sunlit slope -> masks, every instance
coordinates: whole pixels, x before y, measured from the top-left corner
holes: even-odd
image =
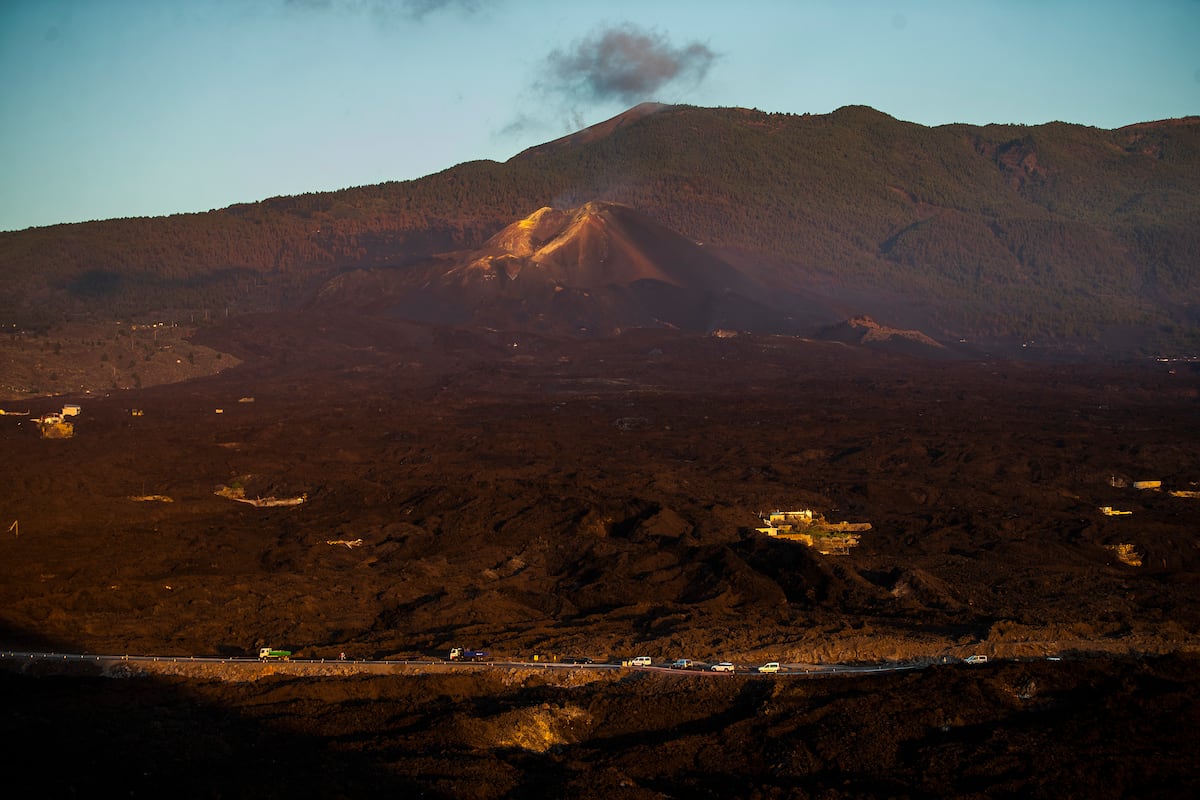
[[[444,255],[433,265],[430,279],[418,287],[402,284],[383,289],[372,272],[337,281],[337,301],[379,303],[378,296],[390,293],[394,301],[384,304],[386,312],[423,321],[569,334],[608,335],[630,327],[655,327],[707,332],[720,328],[787,333],[815,324],[814,320],[788,322],[789,303],[771,303],[768,291],[704,248],[659,224],[630,206],[592,201],[574,209],[556,210],[546,206],[502,229],[476,250]]]

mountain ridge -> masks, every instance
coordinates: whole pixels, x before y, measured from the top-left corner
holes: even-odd
[[[505,226],[541,207],[566,208],[597,200],[624,204],[696,242],[772,291],[819,293],[823,302],[898,328],[918,328],[944,340],[1052,342],[1061,347],[1118,354],[1183,352],[1198,345],[1200,292],[1200,118],[1154,121],[1110,130],[1060,123],[1032,126],[954,124],[928,128],[864,107],[848,106],[826,115],[769,114],[752,110],[667,106],[619,116],[548,149],[530,148],[506,162],[469,162],[418,180],[267,200],[196,215],[89,223],[0,234],[0,302],[10,327],[43,327],[66,315],[135,315],[153,309],[231,309],[232,313],[301,306],[331,277],[357,269],[411,270],[439,253],[475,249]]]

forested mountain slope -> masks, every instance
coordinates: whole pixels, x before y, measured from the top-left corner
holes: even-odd
[[[6,326],[36,327],[72,314],[136,315],[154,310],[206,309],[231,313],[304,304],[329,277],[351,269],[412,269],[436,253],[477,248],[498,231],[544,206],[568,209],[596,199],[625,204],[704,246],[764,285],[823,299],[848,315],[867,312],[884,323],[917,326],[940,338],[1039,340],[1108,345],[1124,353],[1195,347],[1200,285],[1200,117],[1147,123],[1110,131],[1067,124],[922,127],[864,107],[846,107],[827,115],[768,114],[747,109],[644,106],[580,133],[521,153],[505,163],[471,162],[417,180],[281,198],[198,214],[65,225],[0,234],[0,306]]]

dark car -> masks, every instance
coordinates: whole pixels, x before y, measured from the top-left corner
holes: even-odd
[[[585,656],[573,656],[571,657],[566,657],[561,660],[561,663],[568,664],[591,664],[595,663],[593,659]]]

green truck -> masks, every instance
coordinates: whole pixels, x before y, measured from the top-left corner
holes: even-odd
[[[259,658],[263,660],[289,660],[292,653],[292,651],[276,649],[269,647],[262,647],[259,651]]]

